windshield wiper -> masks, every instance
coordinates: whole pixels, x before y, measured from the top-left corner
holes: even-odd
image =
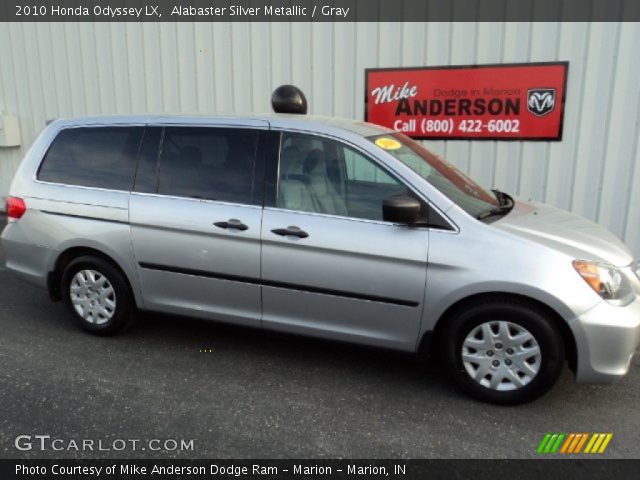
[[[481,213],[475,217],[479,220],[485,219],[489,217],[496,216],[501,216],[505,215],[512,209],[512,205],[501,205],[503,206],[496,207]]]
[[[513,198],[509,195],[505,193],[498,190],[493,190],[500,204],[499,206],[490,209],[477,215],[476,219],[480,220],[488,218],[494,216],[503,216],[510,212],[513,208],[515,204]]]
[[[509,206],[507,205],[513,206],[514,202],[512,197],[504,192],[501,191],[496,189],[491,190],[495,195],[501,207],[504,206]]]

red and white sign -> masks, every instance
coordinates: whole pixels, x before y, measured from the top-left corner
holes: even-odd
[[[561,140],[562,133],[568,62],[536,63],[387,69],[366,69],[366,91],[365,120],[396,130],[416,139],[497,139]]]

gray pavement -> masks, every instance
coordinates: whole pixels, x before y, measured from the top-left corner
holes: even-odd
[[[71,457],[296,458],[340,457],[357,458],[430,458],[439,457],[512,458],[535,457],[535,448],[545,432],[614,432],[614,436],[605,458],[640,457],[640,357],[636,356],[631,373],[619,383],[609,386],[576,385],[568,370],[551,393],[531,405],[507,408],[486,405],[468,399],[451,386],[436,365],[424,365],[414,358],[389,352],[257,331],[190,319],[144,314],[135,328],[115,338],[97,338],[76,329],[62,303],[50,304],[46,292],[33,288],[0,269],[0,458]],[[194,451],[151,452],[147,451],[61,453],[15,450],[15,436],[44,434],[67,440],[96,439],[111,445],[112,439],[194,439]]]

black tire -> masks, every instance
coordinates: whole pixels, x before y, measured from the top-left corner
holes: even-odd
[[[122,273],[110,263],[96,256],[87,255],[76,258],[69,263],[62,274],[61,283],[62,297],[77,325],[91,333],[103,336],[113,335],[122,331],[131,325],[134,319],[135,304],[131,290]],[[115,295],[115,309],[110,318],[102,323],[91,323],[83,318],[76,310],[71,300],[71,284],[76,274],[83,270],[93,270],[106,278],[113,288]]]
[[[453,313],[446,321],[441,339],[441,356],[454,380],[461,389],[476,399],[486,402],[503,405],[516,405],[530,402],[540,397],[549,391],[557,381],[563,369],[565,355],[562,335],[545,310],[526,302],[506,300],[483,302]],[[506,321],[517,325],[525,329],[533,336],[539,347],[541,356],[538,372],[527,384],[513,390],[501,391],[482,385],[467,372],[462,359],[463,345],[466,338],[476,327],[490,321]],[[489,382],[491,378],[490,372],[484,381]]]

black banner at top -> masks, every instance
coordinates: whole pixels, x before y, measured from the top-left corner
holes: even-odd
[[[468,22],[499,21],[570,22],[587,21],[610,22],[624,21],[633,22],[640,21],[640,2],[636,0],[3,0],[0,4],[0,22],[20,22],[25,21],[48,22],[86,22],[109,21],[156,22],[376,22],[442,22],[457,21]]]

